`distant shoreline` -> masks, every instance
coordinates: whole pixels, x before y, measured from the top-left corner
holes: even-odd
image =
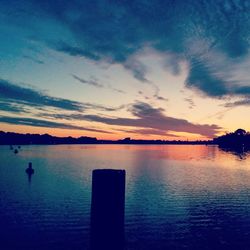
[[[150,142],[142,143],[134,143],[110,142],[101,142],[99,143],[62,143],[52,144],[38,143],[28,144],[24,144],[18,143],[20,144],[11,144],[7,143],[7,144],[0,143],[0,146],[23,146],[42,145],[46,146],[61,145],[203,145],[207,146],[212,145],[218,146],[218,144],[212,143],[174,143],[154,143]]]
[[[52,136],[48,134],[23,134],[11,132],[6,132],[0,131],[0,145],[60,145],[102,145],[106,144],[113,145],[218,145],[221,149],[228,150],[239,151],[241,152],[250,151],[250,133],[249,133],[242,129],[237,129],[235,132],[226,134],[210,140],[182,141],[184,140],[163,140],[159,139],[155,140],[135,139],[132,139],[129,137],[123,139],[115,140],[100,140],[94,137],[90,137],[84,136],[76,138],[72,137],[60,137]]]
[[[78,138],[68,137],[58,137],[47,134],[39,135],[41,134],[23,134],[11,132],[6,132],[0,131],[0,145],[60,145],[64,144],[65,145],[80,144],[84,145],[85,144],[110,144],[133,145],[190,145],[216,145],[213,140],[205,140],[207,141],[201,140],[193,141],[171,140],[149,140],[139,139],[141,140],[127,138],[118,140],[100,140],[96,138],[84,136]]]

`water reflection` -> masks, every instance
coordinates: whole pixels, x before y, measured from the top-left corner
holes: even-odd
[[[28,178],[28,182],[31,183],[32,175],[34,174],[28,173],[27,174]]]
[[[135,145],[60,145],[56,146],[26,146],[22,148],[22,153],[14,157],[12,151],[7,147],[0,146],[0,221],[4,226],[0,227],[1,246],[6,245],[5,249],[34,249],[38,250],[51,249],[67,250],[71,249],[90,250],[91,186],[91,174],[93,169],[108,168],[126,170],[125,234],[127,249],[132,250],[184,249],[191,250],[199,249],[208,250],[218,249],[222,250],[233,249],[249,249],[250,225],[250,207],[249,203],[250,191],[250,158],[248,153],[241,154],[224,151],[215,146]],[[26,175],[20,166],[25,166],[31,160],[36,170],[40,169],[33,182],[33,175]],[[27,179],[32,182],[32,188],[26,185]]]
[[[34,169],[32,168],[32,164],[33,163],[29,162],[29,165],[27,169],[26,168],[26,173],[28,176],[28,180],[30,184],[31,182],[31,178],[34,173]]]
[[[231,148],[223,147],[219,147],[219,149],[223,151],[233,155],[237,157],[241,160],[246,160],[249,155],[250,151],[250,150],[245,150],[245,148],[243,147],[233,147],[235,148],[229,147]]]

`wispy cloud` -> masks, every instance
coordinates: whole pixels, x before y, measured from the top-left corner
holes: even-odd
[[[7,112],[21,113],[25,111],[25,108],[24,110],[23,105],[19,105],[7,102],[0,100],[0,110]]]
[[[135,129],[133,130],[119,130],[119,131],[125,132],[129,134],[138,134],[146,136],[149,135],[156,135],[160,136],[177,138],[180,137],[180,136],[169,133],[166,133],[166,131],[154,129]]]
[[[215,113],[209,115],[201,119],[201,121],[213,118],[219,119],[219,120],[223,118],[227,113],[231,111],[234,107],[230,107],[228,108],[224,109]]]
[[[135,127],[137,131],[146,134],[152,132],[152,134],[165,135],[170,131],[173,132],[185,132],[189,133],[198,134],[207,137],[213,137],[219,132],[221,128],[216,125],[206,125],[194,124],[186,120],[167,116],[162,112],[165,111],[161,108],[155,108],[150,105],[146,103],[140,102],[136,102],[129,107],[129,110],[135,118],[131,118],[109,117],[97,115],[89,114],[47,114],[48,117],[53,118],[59,119],[74,120],[84,120],[102,123],[104,124],[120,126],[131,127]],[[137,129],[142,128],[143,130]],[[44,113],[43,116],[46,116]]]
[[[162,96],[155,94],[154,96],[157,100],[162,101],[166,101],[167,103],[168,99]]]
[[[184,101],[188,103],[188,108],[191,109],[192,109],[196,106],[192,98],[191,97],[187,98],[189,97],[185,98],[184,97]]]
[[[151,85],[153,88],[153,93],[154,91],[153,95],[150,95],[150,97],[146,95],[145,95],[143,91],[138,91],[137,93],[145,99],[147,100],[154,99],[160,101],[168,102],[168,98],[164,97],[159,94],[160,92],[160,90],[158,86],[153,83]]]
[[[224,106],[228,108],[231,108],[239,106],[250,106],[250,94],[248,98],[246,97],[243,99],[237,101],[231,102],[227,102]]]
[[[166,101],[167,103],[168,99],[164,97],[159,94],[160,92],[160,91],[159,87],[155,84],[151,85],[153,86],[155,92],[153,96],[154,98],[160,101]]]
[[[145,99],[148,100],[151,99],[141,91],[136,92]]]
[[[79,102],[67,99],[54,97],[46,94],[39,90],[21,86],[13,83],[4,79],[0,79],[0,100],[5,103],[5,106],[13,107],[15,106],[21,108],[21,106],[25,106],[37,108],[54,108],[69,111],[79,111],[81,112],[86,110],[93,109],[103,111],[115,111],[123,108],[123,106],[115,107],[109,107],[97,104]]]
[[[92,79],[88,80],[81,78],[73,74],[71,74],[73,78],[84,84],[90,85],[98,88],[103,88],[104,86],[104,85],[99,83],[96,79]]]
[[[72,56],[76,56],[85,57],[94,60],[100,60],[100,56],[96,55],[96,54],[91,52],[86,49],[68,44],[65,42],[61,40],[56,43],[47,43],[49,47],[50,47],[58,51],[63,52]]]
[[[3,100],[13,102],[19,104],[27,105],[36,107],[37,106],[44,106],[57,108],[66,110],[77,111],[81,111],[84,109],[84,105],[82,103],[65,99],[61,98],[51,97],[53,96],[46,95],[40,91],[33,89],[21,86],[21,85],[14,84],[6,80],[2,79],[0,79],[0,98]]]
[[[146,76],[148,70],[147,67],[143,63],[136,59],[136,56],[130,56],[123,64],[124,68],[128,70],[129,71],[131,71],[134,77],[135,78],[141,82],[147,83],[151,83],[151,82]]]
[[[71,75],[72,77],[81,83],[84,84],[92,86],[99,88],[105,88],[109,89],[118,93],[125,94],[125,91],[121,90],[117,88],[112,87],[110,84],[106,85],[102,84],[96,79],[93,77],[90,78],[92,79],[87,80],[76,75],[72,74]]]
[[[109,89],[114,91],[115,92],[122,94],[126,94],[127,93],[123,90],[113,87],[112,86],[108,84],[107,87]]]
[[[54,122],[50,121],[32,118],[18,117],[0,116],[0,122],[9,124],[22,125],[38,127],[55,128],[66,129],[81,130],[85,131],[102,133],[106,133],[110,134],[111,132],[106,131],[97,129],[87,128],[70,124]]]
[[[23,55],[23,58],[30,60],[38,64],[44,64],[44,61],[41,60],[29,55]]]

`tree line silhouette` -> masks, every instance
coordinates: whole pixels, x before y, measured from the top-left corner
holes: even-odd
[[[219,145],[220,148],[230,149],[241,150],[241,149],[245,151],[250,150],[250,133],[245,131],[244,129],[237,129],[235,132],[229,133],[226,134],[213,139],[213,142],[218,145]]]
[[[19,145],[42,144],[46,145],[61,144],[192,144],[213,144],[213,141],[209,140],[204,141],[204,140],[193,141],[171,140],[144,140],[132,139],[128,137],[123,139],[115,140],[100,140],[94,137],[90,137],[84,136],[76,138],[72,137],[60,137],[52,136],[48,134],[23,134],[10,132],[6,132],[0,131],[0,145]]]
[[[94,137],[83,136],[76,138],[70,136],[68,137],[60,137],[52,136],[48,134],[23,134],[11,132],[6,132],[0,131],[0,145],[19,145],[42,144],[46,145],[61,144],[171,144],[176,145],[180,144],[189,145],[218,145],[222,148],[243,148],[246,150],[250,150],[250,134],[243,129],[238,129],[234,132],[230,133],[217,137],[212,140],[198,140],[194,141],[174,140],[144,140],[132,139],[128,137],[123,139],[117,140],[100,140]]]

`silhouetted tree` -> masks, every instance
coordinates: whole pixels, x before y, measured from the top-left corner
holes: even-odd
[[[235,149],[240,150],[238,149],[249,150],[250,148],[250,134],[248,133],[243,129],[237,129],[235,132],[231,133],[218,137],[213,140],[215,144],[217,144],[222,148]]]
[[[238,129],[233,133],[238,136],[242,136],[246,135],[247,132],[243,129]]]

